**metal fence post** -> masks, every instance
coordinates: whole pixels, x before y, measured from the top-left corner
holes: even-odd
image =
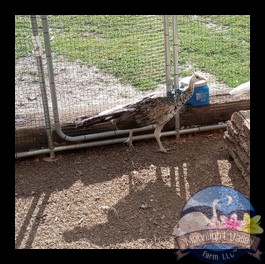
[[[173,15],[173,21],[172,19],[173,29],[173,54],[174,72],[174,86],[173,84],[174,90],[179,89],[179,79],[178,60],[178,54],[177,35],[177,16],[175,15]],[[179,110],[177,110],[175,117],[175,124],[176,138],[179,139],[180,135],[180,119]]]
[[[36,15],[31,15],[31,21],[33,34],[33,38],[34,54],[35,55],[38,69],[39,82],[40,86],[41,93],[44,112],[45,123],[45,127],[47,135],[48,145],[50,152],[50,158],[54,158],[55,157],[54,148],[52,137],[52,133],[50,117],[48,103],[46,88],[45,83],[44,73],[42,59],[42,52],[40,39],[39,34],[38,26],[37,22]]]
[[[172,83],[170,77],[170,55],[169,38],[169,24],[168,17],[166,14],[164,17],[164,32],[165,50],[165,61],[166,79],[166,86],[167,96],[171,89]]]

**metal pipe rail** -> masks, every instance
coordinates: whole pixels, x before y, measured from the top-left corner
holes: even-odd
[[[83,148],[99,146],[107,145],[111,144],[115,144],[124,142],[127,138],[119,138],[115,139],[111,139],[99,141],[90,142],[71,145],[66,146],[56,147],[54,149],[55,152],[63,151],[72,150]],[[192,128],[180,130],[180,135],[183,134],[198,132],[208,131],[220,129],[224,129],[226,128],[226,124],[220,124],[218,125],[212,125],[194,128]],[[48,149],[43,149],[39,150],[35,150],[26,152],[15,153],[15,158],[23,158],[32,156],[37,155],[46,154],[50,152],[50,150]],[[133,136],[133,141],[135,141],[154,138],[154,134],[147,134],[145,135]],[[166,132],[162,132],[161,136],[172,136],[176,135],[176,131],[170,131]]]

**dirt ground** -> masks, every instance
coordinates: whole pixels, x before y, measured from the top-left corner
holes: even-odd
[[[176,147],[169,154],[157,153],[158,146],[154,139],[134,142],[135,150],[129,150],[126,145],[121,144],[91,148],[56,154],[59,160],[50,162],[43,160],[43,156],[15,161],[16,182],[15,191],[16,200],[15,207],[15,232],[16,248],[128,248],[157,249],[164,248],[173,249],[175,245],[172,233],[185,202],[196,192],[210,185],[225,185],[236,188],[249,198],[249,189],[240,172],[234,162],[230,160],[223,138],[223,131],[183,135],[177,144],[175,137],[165,137],[161,139],[165,148]]]

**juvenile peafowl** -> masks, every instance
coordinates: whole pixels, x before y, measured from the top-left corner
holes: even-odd
[[[156,125],[154,133],[157,142],[159,146],[159,151],[164,152],[168,152],[163,146],[160,139],[162,130],[164,126],[176,113],[191,97],[193,95],[195,83],[200,80],[206,79],[201,74],[194,72],[190,79],[189,85],[174,97],[146,97],[137,102],[113,108],[102,112],[92,117],[82,117],[76,120],[76,127],[81,126],[90,127],[98,123],[111,121],[115,125],[117,129],[121,130],[130,129],[129,137],[126,141],[130,147],[133,147],[132,140],[132,136],[133,134],[132,129],[152,125]]]

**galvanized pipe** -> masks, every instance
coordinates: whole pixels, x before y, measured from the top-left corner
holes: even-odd
[[[171,91],[172,87],[171,88],[172,84],[170,77],[170,54],[169,37],[169,24],[168,17],[166,14],[164,17],[164,34],[165,52],[165,61],[166,79],[166,90],[167,92]]]
[[[52,131],[51,127],[49,110],[48,103],[46,88],[45,83],[44,73],[42,59],[42,53],[41,44],[39,36],[38,26],[37,22],[36,15],[31,15],[31,21],[33,34],[33,38],[34,54],[36,59],[38,70],[39,81],[41,93],[44,112],[45,127],[47,135],[49,151],[51,159],[55,156],[54,152],[54,147],[52,137]]]
[[[67,146],[55,147],[54,150],[56,152],[62,151],[73,150],[83,148],[100,146],[104,145],[115,144],[124,142],[127,138],[118,138],[116,139],[111,139],[99,141],[90,142],[71,145]],[[180,130],[180,134],[184,134],[198,132],[208,131],[220,129],[224,129],[228,126],[225,124],[221,124],[217,125],[212,125],[194,128]],[[40,149],[42,150],[37,150],[25,152],[16,153],[14,158],[23,158],[32,156],[36,155],[40,155],[49,153],[51,151],[48,149]],[[145,135],[133,136],[133,141],[148,139],[154,138],[154,134],[147,134]],[[176,131],[170,131],[166,132],[162,132],[161,136],[172,136],[176,135]]]
[[[179,78],[178,59],[178,54],[177,35],[177,16],[175,15],[173,15],[172,23],[173,25],[173,54],[174,72],[174,86],[173,84],[174,91],[177,89],[179,89]],[[177,110],[175,116],[175,123],[176,139],[179,139],[180,135],[180,117],[179,110]],[[175,98],[176,100],[176,97]]]
[[[178,60],[178,51],[177,34],[177,16],[175,15],[173,15],[173,54],[174,72],[174,89],[179,89],[179,77]]]
[[[50,42],[49,27],[47,17],[47,15],[43,15],[41,16],[42,20],[43,31],[46,56],[47,60],[48,74],[50,86],[52,104],[54,119],[55,125],[55,129],[59,136],[65,139],[67,136],[63,133],[61,129],[58,109],[57,98],[54,79],[54,71],[52,59]]]

